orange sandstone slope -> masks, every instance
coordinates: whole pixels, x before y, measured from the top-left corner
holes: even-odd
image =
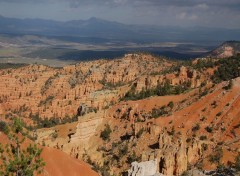
[[[47,147],[43,147],[43,151],[41,155],[41,156],[46,164],[44,168],[44,172],[40,175],[49,176],[68,176],[66,175],[73,176],[99,176],[96,172],[92,170],[90,166],[82,161],[76,159],[71,157],[67,154],[59,150]],[[4,134],[0,132],[0,142],[1,144],[5,144],[9,143],[9,141],[8,137]],[[31,142],[32,141],[28,140],[24,142],[24,146]]]
[[[50,176],[68,176],[66,175],[73,176],[98,176],[98,174],[92,170],[91,169],[89,165],[81,161],[71,157],[67,154],[58,150],[52,148],[46,147],[45,147],[42,153],[42,156],[46,164],[45,168],[44,173],[43,175]]]
[[[88,62],[83,62],[75,65],[71,65],[60,68],[53,68],[41,65],[31,65],[16,69],[6,69],[0,70],[0,89],[2,90],[0,93],[0,114],[5,111],[5,114],[17,112],[22,117],[30,118],[32,119],[38,117],[43,119],[72,117],[76,115],[77,110],[80,104],[84,104],[94,109],[102,109],[108,104],[117,102],[120,95],[126,93],[124,85],[125,87],[127,85],[142,75],[147,75],[151,72],[159,72],[166,68],[171,66],[174,62],[154,57],[150,55],[138,54],[140,55],[126,55],[123,59],[105,60],[100,60]],[[123,87],[119,90],[111,90],[117,87]]]

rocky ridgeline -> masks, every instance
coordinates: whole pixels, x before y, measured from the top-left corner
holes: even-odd
[[[226,42],[225,42],[221,45],[212,51],[207,55],[208,57],[217,58],[225,58],[229,57],[234,56],[240,53],[240,42],[234,41],[228,41]]]
[[[31,65],[14,70],[12,69],[2,70],[0,74],[0,87],[2,91],[0,93],[0,100],[2,111],[17,113],[17,115],[25,117],[39,116],[41,118],[50,118],[54,117],[58,118],[71,117],[76,116],[78,107],[83,104],[93,109],[100,110],[116,103],[120,97],[124,96],[126,92],[130,89],[131,85],[136,84],[136,92],[144,89],[148,89],[158,86],[156,85],[170,79],[171,85],[177,85],[190,80],[192,87],[198,87],[204,78],[195,71],[188,70],[186,67],[182,67],[179,72],[162,75],[161,72],[176,64],[167,60],[156,58],[150,55],[138,54],[127,54],[124,58],[109,61],[101,60],[89,62],[85,62],[74,65],[70,65],[63,68],[52,68],[41,65]],[[158,73],[158,75],[154,75],[150,73]]]
[[[191,88],[195,88],[200,86],[203,81],[207,80],[206,75],[202,74],[201,75],[198,71],[189,69],[187,67],[183,66],[181,66],[179,71],[167,74],[151,75],[146,75],[139,78],[136,82],[137,84],[136,89],[138,92],[144,89],[150,89],[156,87],[160,82],[160,84],[166,82],[164,81],[169,80],[171,85],[175,86],[176,85],[181,85],[189,82]]]
[[[76,115],[76,111],[80,104],[85,104],[89,107],[99,110],[117,101],[120,95],[125,93],[120,90],[118,91],[115,87],[123,86],[134,80],[152,69],[159,70],[161,63],[157,64],[158,60],[149,55],[127,55],[122,59],[114,60],[110,61],[102,60],[90,62],[84,62],[79,64],[67,66],[59,69],[50,68],[46,66],[38,65],[32,65],[14,70],[12,69],[2,70],[0,74],[0,85],[1,91],[0,96],[0,100],[2,111],[13,111],[19,115],[27,117],[38,114],[42,118],[47,118],[56,117],[63,118],[67,116],[71,117]],[[116,90],[111,90],[113,86]]]

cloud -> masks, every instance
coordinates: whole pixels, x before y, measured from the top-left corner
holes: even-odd
[[[60,20],[85,19],[92,17],[96,17],[129,24],[144,24],[165,25],[188,26],[195,26],[193,25],[206,26],[239,27],[240,29],[240,0],[0,0],[0,13],[11,17],[30,18],[44,18]]]
[[[176,16],[176,18],[181,19],[181,20],[186,18],[187,14],[186,12],[183,12],[179,14]]]
[[[205,10],[209,9],[209,6],[205,3],[200,4],[196,5],[196,8],[203,10]]]
[[[53,3],[64,2],[69,4],[72,6],[76,7],[88,5],[92,5],[113,6],[155,6],[160,7],[164,6],[183,7],[197,7],[201,9],[206,9],[210,7],[208,6],[227,8],[240,9],[240,1],[238,0],[38,0],[40,1],[34,0],[0,0],[0,3],[4,2],[7,3],[37,3]]]
[[[198,16],[194,14],[193,13],[190,17],[189,15],[189,19],[192,20],[197,20],[198,18]]]
[[[199,17],[195,14],[189,14],[185,12],[181,12],[180,14],[177,14],[176,18],[182,20],[197,20],[198,18]]]

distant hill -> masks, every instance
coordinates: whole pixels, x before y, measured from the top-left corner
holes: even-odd
[[[220,58],[224,58],[233,56],[238,54],[239,52],[240,54],[240,41],[228,41],[226,42],[225,42],[221,45],[212,51],[207,54],[208,57]]]
[[[116,22],[104,20],[96,18],[91,18],[87,20],[76,20],[64,22],[56,21],[52,20],[34,19],[25,19],[7,18],[0,15],[0,33],[11,34],[31,34],[51,36],[63,36],[67,39],[76,41],[78,36],[82,41],[82,37],[91,38],[91,42],[96,41],[96,42],[103,41],[119,41],[138,42],[142,43],[146,42],[179,41],[217,41],[236,40],[240,40],[240,29],[225,29],[213,28],[195,27],[185,28],[164,26],[152,25],[128,25]]]

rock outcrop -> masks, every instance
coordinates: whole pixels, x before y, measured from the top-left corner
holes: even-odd
[[[225,42],[221,45],[212,51],[207,55],[208,57],[217,58],[225,58],[233,56],[238,54],[239,52],[240,54],[240,42],[236,41],[229,41]]]
[[[76,132],[75,134],[71,136],[70,143],[77,143],[86,148],[89,140],[91,136],[95,135],[96,129],[97,129],[99,125],[101,125],[105,116],[105,112],[104,111],[100,111],[97,113],[92,113],[86,114],[86,115],[82,117],[80,115],[77,127]]]
[[[157,176],[157,161],[155,160],[149,160],[151,161],[139,162],[141,163],[135,162],[131,163],[131,168],[132,169],[128,170],[128,176]]]

